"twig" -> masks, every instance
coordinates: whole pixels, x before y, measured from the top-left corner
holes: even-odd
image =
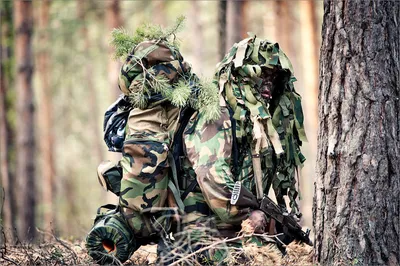
[[[113,261],[111,262],[114,263],[116,262],[118,265],[123,266],[123,265],[120,260],[118,260],[115,256],[105,253],[97,251],[93,251],[94,254],[99,254],[103,256],[112,258]]]
[[[237,237],[229,239],[225,238],[224,240],[218,241],[206,247],[201,248],[191,253],[175,262],[169,265],[172,266],[177,265],[184,260],[185,260],[197,254],[210,249],[218,245],[231,242],[244,238],[244,236],[237,236]]]
[[[20,266],[20,264],[19,264],[13,260],[3,256],[3,253],[2,255],[2,259],[4,259],[4,260],[9,262],[15,265]]]
[[[76,254],[64,241],[60,239],[52,232],[52,233],[40,230],[41,229],[37,228],[36,229],[39,233],[46,234],[53,237],[57,242],[58,243],[62,245],[63,247],[67,249],[72,256],[72,257],[74,264],[77,264],[77,260],[78,258]]]

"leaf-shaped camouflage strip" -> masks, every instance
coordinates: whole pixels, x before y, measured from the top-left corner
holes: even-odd
[[[247,134],[248,143],[252,143],[253,128],[252,124],[248,122],[250,117],[262,117],[265,121],[265,128],[268,132],[268,138],[276,153],[283,152],[278,168],[279,174],[273,179],[273,187],[277,192],[289,189],[290,204],[296,213],[298,209],[296,201],[298,193],[295,186],[295,179],[294,174],[296,167],[301,166],[305,159],[300,150],[301,142],[306,140],[304,125],[304,118],[301,103],[301,97],[295,92],[293,84],[296,79],[293,74],[293,68],[291,62],[277,44],[253,36],[233,46],[218,66],[215,76],[217,83],[222,76],[227,80],[222,88],[220,88],[222,96],[226,99],[228,104],[234,111],[234,117],[237,121],[237,125]],[[266,84],[272,85],[273,98],[269,100],[263,99],[260,94]],[[271,83],[260,82],[260,79],[266,80]]]

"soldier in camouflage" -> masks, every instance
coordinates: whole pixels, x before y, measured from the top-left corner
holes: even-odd
[[[122,176],[120,192],[120,204],[123,208],[123,212],[131,227],[135,236],[139,238],[146,238],[157,231],[152,224],[151,217],[155,216],[159,207],[164,207],[166,203],[168,182],[167,174],[169,165],[168,158],[168,151],[177,125],[179,109],[164,98],[160,93],[149,87],[149,92],[143,102],[133,102],[134,108],[130,111],[126,128],[126,136],[122,151],[123,157],[120,163],[122,167]],[[168,79],[168,85],[172,87],[183,77],[191,75],[190,67],[183,59],[178,50],[168,46],[165,42],[145,41],[136,46],[120,70],[119,85],[122,92],[128,96],[139,91],[146,75],[151,75]]]
[[[128,98],[133,108],[129,111],[122,150],[123,157],[119,164],[122,169],[122,178],[118,191],[123,218],[128,222],[135,240],[140,244],[144,244],[164,228],[162,207],[167,206],[167,196],[171,194],[172,164],[170,153],[183,109],[189,107],[195,110],[184,128],[181,141],[185,155],[181,157],[178,181],[180,191],[171,207],[179,206],[184,212],[182,221],[186,228],[195,228],[202,225],[206,218],[213,218],[213,223],[221,236],[232,236],[240,230],[241,221],[248,219],[256,232],[266,232],[269,227],[269,219],[259,210],[231,205],[230,199],[235,182],[239,181],[256,195],[255,176],[261,175],[263,192],[267,194],[272,185],[280,205],[286,207],[282,195],[289,195],[291,211],[300,216],[297,203],[299,168],[305,160],[300,151],[301,142],[305,140],[300,96],[295,92],[293,84],[295,80],[290,62],[278,45],[254,36],[235,44],[216,69],[213,87],[202,84],[185,61],[177,48],[162,39],[145,41],[135,45],[121,69],[118,86]]]
[[[256,232],[268,232],[268,219],[262,212],[248,208],[240,208],[229,203],[235,181],[239,181],[256,196],[255,174],[262,173],[263,193],[267,195],[271,185],[274,190],[279,204],[285,208],[287,207],[282,195],[289,195],[291,213],[301,217],[297,202],[299,190],[298,185],[299,168],[305,159],[300,150],[301,142],[306,140],[303,125],[303,114],[299,95],[295,91],[293,85],[294,79],[292,67],[287,57],[279,48],[278,44],[263,40],[254,36],[246,39],[234,45],[219,65],[215,77],[215,82],[219,87],[221,115],[219,119],[211,124],[205,121],[201,112],[196,112],[191,118],[183,134],[186,155],[183,164],[185,179],[198,181],[198,187],[188,194],[184,201],[186,213],[184,223],[197,227],[196,221],[208,216],[214,216],[217,229],[223,234],[230,232],[232,236],[239,231],[241,222],[248,218]],[[201,207],[205,204],[209,207],[208,211]]]

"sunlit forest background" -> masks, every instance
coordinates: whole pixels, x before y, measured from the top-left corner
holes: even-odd
[[[110,44],[110,33],[113,28],[123,27],[132,33],[141,23],[151,22],[167,26],[172,24],[180,14],[186,17],[186,28],[177,36],[181,41],[181,53],[198,75],[211,78],[216,65],[233,44],[246,37],[249,32],[278,43],[292,61],[297,79],[296,89],[302,96],[309,142],[302,146],[307,159],[301,178],[303,225],[312,227],[312,205],[317,132],[318,62],[322,16],[322,1],[125,1],[112,0],[108,1],[87,0],[83,1],[40,0],[29,2],[1,0],[1,79],[0,104],[1,206],[2,222],[8,239],[31,240],[37,232],[35,228],[68,238],[84,238],[91,227],[97,208],[105,203],[116,203],[117,199],[102,189],[97,180],[96,167],[104,159],[118,160],[118,155],[108,152],[102,136],[103,113],[119,94],[117,79],[120,63],[112,58],[113,50]]]

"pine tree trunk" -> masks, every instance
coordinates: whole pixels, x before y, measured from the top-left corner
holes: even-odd
[[[14,242],[15,236],[14,228],[16,228],[16,204],[14,192],[15,183],[14,180],[14,175],[11,168],[13,164],[10,155],[14,143],[13,132],[7,115],[12,107],[10,101],[9,95],[12,88],[13,71],[12,69],[13,45],[14,41],[13,34],[12,8],[13,2],[1,2],[1,39],[0,44],[1,48],[0,55],[1,68],[0,73],[0,164],[1,188],[0,193],[2,196],[0,203],[3,207],[0,219],[2,219],[2,224],[6,238],[1,240],[5,243],[5,241]]]
[[[42,159],[41,163],[43,208],[43,218],[44,228],[48,230],[53,231],[55,227],[53,203],[54,196],[53,192],[55,187],[54,182],[55,169],[54,165],[53,130],[52,115],[53,111],[52,96],[52,90],[49,77],[50,70],[49,49],[42,49],[38,55],[38,75],[40,79],[39,93],[41,98],[39,109],[40,116],[39,117],[41,137],[39,139],[41,150]],[[42,0],[40,3],[39,26],[39,42],[42,47],[47,47],[50,45],[49,40],[49,18],[50,0]]]
[[[32,80],[33,67],[32,44],[33,23],[32,6],[32,1],[14,1],[15,9],[14,7],[15,30],[16,34],[15,41],[15,56],[17,71],[16,80],[17,102],[17,128],[16,132],[17,150],[17,164],[16,175],[18,186],[16,189],[18,196],[17,200],[18,204],[18,219],[20,223],[18,234],[20,240],[25,240],[29,241],[33,239],[35,235],[35,208],[36,198],[35,175],[35,145],[34,122],[34,110]]]
[[[108,78],[111,92],[112,90],[115,97],[117,97],[121,93],[118,87],[118,76],[121,65],[120,65],[119,61],[113,58],[114,54],[114,48],[110,45],[108,45],[109,60],[108,61]],[[113,0],[107,2],[106,11],[106,25],[110,33],[113,29],[122,27],[123,23],[122,18],[120,12],[120,6],[121,0]]]
[[[191,20],[192,26],[191,26],[193,34],[192,35],[192,43],[194,58],[193,65],[198,71],[199,74],[202,70],[203,72],[204,50],[204,43],[203,24],[201,20],[201,7],[198,1],[192,1],[191,4],[191,15],[192,19]]]
[[[305,177],[301,183],[301,190],[302,198],[301,205],[303,212],[303,220],[306,226],[311,227],[312,221],[312,213],[304,210],[311,210],[312,206],[312,181],[315,177],[315,167],[317,148],[317,144],[318,114],[317,110],[318,88],[318,62],[319,54],[318,50],[320,46],[318,38],[320,31],[316,17],[315,1],[311,0],[299,1],[301,28],[300,26],[302,42],[299,48],[302,62],[307,62],[306,64],[302,64],[306,71],[302,72],[302,83],[303,93],[301,93],[305,98],[303,106],[306,116],[305,125],[309,141],[305,146],[304,152],[308,152],[306,156],[307,160],[305,166],[302,170],[302,176]]]
[[[323,37],[320,62],[319,126],[318,139],[317,177],[315,189],[314,215],[316,259],[323,265],[343,264],[348,265],[399,265],[400,261],[400,80],[400,34],[399,30],[400,6],[397,1],[340,1],[326,0],[324,8]]]
[[[274,9],[275,7],[275,21],[277,38],[275,41],[279,43],[280,47],[289,57],[293,62],[293,55],[295,54],[293,51],[293,45],[291,37],[293,36],[293,25],[291,25],[291,21],[293,16],[291,10],[291,5],[294,4],[287,1],[275,0]]]
[[[247,10],[249,6],[249,1],[247,0],[242,0],[238,2],[240,6],[240,39],[244,39],[248,37],[248,36],[247,32],[249,31],[248,27],[249,23],[249,15]]]
[[[97,92],[94,86],[93,79],[91,60],[87,60],[85,68],[86,75],[85,80],[87,84],[87,88],[90,96],[88,100],[90,107],[90,122],[92,130],[93,138],[93,153],[95,157],[97,162],[101,162],[103,158],[103,150],[101,144],[102,137],[99,125],[100,125],[100,121],[98,119],[100,113],[98,107]],[[89,10],[87,7],[87,2],[83,1],[78,1],[77,6],[78,18],[82,24],[81,31],[81,35],[84,42],[84,52],[90,59],[90,52],[91,42],[88,30],[87,23],[86,14]]]
[[[244,20],[246,19],[244,11],[245,11],[245,1],[227,1],[227,38],[226,42],[227,48],[226,46],[227,52],[231,48],[233,44],[240,41],[243,37],[242,35],[246,28],[247,22]]]
[[[263,33],[266,38],[267,39],[276,42],[278,38],[277,33],[277,28],[276,15],[274,14],[276,9],[276,1],[265,1],[264,5],[264,9],[266,10],[265,14],[263,17],[263,25],[264,23],[263,29],[264,27]]]
[[[227,1],[223,0],[220,0],[218,6],[218,23],[219,29],[218,42],[218,48],[219,60],[222,60],[227,50],[226,44],[227,32]]]

